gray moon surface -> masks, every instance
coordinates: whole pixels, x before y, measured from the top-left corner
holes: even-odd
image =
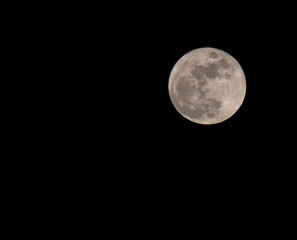
[[[170,74],[168,85],[169,94],[171,101],[178,112],[187,119],[193,122],[201,124],[214,124],[222,122],[234,115],[242,104],[246,93],[246,81],[244,73],[240,65],[230,54],[218,49],[205,47],[196,49],[187,53],[179,59],[173,68]]]

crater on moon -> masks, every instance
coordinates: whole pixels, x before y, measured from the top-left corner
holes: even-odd
[[[182,57],[176,64],[173,69],[169,79],[169,93],[171,101],[179,113],[186,118],[197,123],[206,124],[214,124],[225,120],[234,114],[238,109],[242,103],[245,95],[246,85],[244,75],[240,66],[234,58],[228,54],[220,50],[212,48],[201,48],[192,51]],[[235,71],[241,71],[242,75],[234,74]]]

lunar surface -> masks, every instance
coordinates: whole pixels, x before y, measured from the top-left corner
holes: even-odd
[[[187,53],[178,60],[171,72],[168,85],[170,98],[174,106],[179,113],[187,119],[193,122],[201,124],[215,124],[224,121],[232,116],[240,107],[244,99],[246,91],[246,82],[244,73],[238,62],[229,54],[221,50],[214,48],[199,48]]]

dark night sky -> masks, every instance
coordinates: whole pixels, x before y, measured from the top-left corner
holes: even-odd
[[[278,146],[284,133],[286,122],[278,110],[285,111],[286,107],[279,101],[279,97],[284,95],[284,85],[279,83],[284,80],[284,60],[288,54],[283,49],[287,41],[292,41],[292,34],[277,20],[272,12],[263,15],[263,9],[255,8],[249,13],[240,11],[245,7],[241,6],[237,11],[233,8],[226,12],[216,9],[214,15],[210,15],[207,10],[190,10],[190,12],[181,9],[152,11],[138,15],[124,23],[119,35],[124,37],[124,42],[115,40],[113,47],[120,49],[118,55],[125,62],[121,69],[124,73],[124,77],[119,77],[120,86],[127,92],[120,91],[123,103],[124,124],[116,127],[121,140],[131,142],[131,152],[140,158],[139,151],[165,168],[172,164],[184,168],[194,169],[202,164],[220,166],[226,170],[238,165],[241,170],[246,170],[258,166],[267,167],[267,153],[273,151],[278,155],[283,153]],[[177,113],[169,98],[168,91],[168,81],[171,70],[178,59],[187,52],[200,47],[213,47],[221,49],[229,53],[240,63],[246,76],[247,86],[246,96],[242,106],[235,115],[226,121],[216,125],[206,126],[193,123],[185,119]],[[114,68],[114,72],[118,72],[122,76],[122,72]]]
[[[29,43],[38,50],[34,66],[48,76],[44,89],[57,100],[51,101],[51,96],[46,104],[66,118],[62,122],[66,134],[74,137],[86,134],[87,143],[99,141],[101,135],[107,145],[112,145],[134,158],[142,158],[141,152],[165,167],[172,159],[184,167],[199,164],[222,164],[222,158],[227,159],[231,165],[244,157],[250,161],[265,159],[268,151],[282,152],[278,146],[293,121],[292,116],[288,117],[288,106],[293,103],[290,84],[293,79],[291,72],[289,57],[295,49],[288,46],[293,46],[292,15],[288,14],[279,19],[277,13],[286,11],[271,5],[267,8],[244,4],[227,6],[224,2],[224,6],[183,5],[185,4],[165,6],[153,4],[134,6],[99,7],[67,5],[64,9],[60,7],[55,13],[54,17],[44,17],[45,21],[37,21],[33,16],[30,24],[24,25],[24,30],[36,24],[27,35],[36,34],[35,38],[29,38],[24,43],[28,55],[31,49],[25,44]],[[214,47],[225,51],[233,56],[240,64],[246,76],[247,90],[243,104],[236,114],[226,121],[216,125],[205,126],[190,122],[177,113],[169,98],[168,83],[170,73],[177,60],[186,53],[199,47]],[[44,113],[48,118],[60,125],[59,119],[50,114]],[[49,59],[46,65],[40,58],[45,55]],[[38,18],[45,16],[44,12],[40,12]],[[79,129],[77,134],[72,128]],[[38,92],[42,96],[47,96],[42,92]]]
[[[16,33],[16,37],[11,34],[14,53],[10,56],[21,65],[10,72],[20,75],[12,83],[19,94],[15,101],[18,108],[11,108],[17,115],[12,117],[17,133],[11,136],[23,145],[22,149],[14,148],[11,152],[19,152],[24,165],[43,176],[48,171],[50,186],[54,180],[61,192],[74,191],[71,200],[85,198],[86,204],[77,203],[77,206],[89,206],[89,200],[94,201],[97,207],[102,200],[107,202],[98,209],[107,209],[109,217],[126,221],[126,216],[131,217],[133,209],[141,217],[151,216],[154,223],[163,218],[160,213],[175,219],[175,209],[190,206],[185,212],[192,212],[192,206],[202,209],[209,203],[211,209],[216,209],[227,211],[221,216],[229,215],[229,207],[237,212],[237,204],[244,214],[258,214],[256,207],[262,210],[272,199],[293,192],[290,186],[296,179],[294,171],[295,145],[294,137],[296,100],[294,84],[296,80],[295,67],[291,57],[296,55],[296,40],[292,26],[294,22],[289,7],[270,4],[264,7],[249,2],[245,3],[215,5],[211,0],[210,5],[180,3],[168,5],[139,3],[130,5],[111,2],[112,6],[84,6],[79,2],[64,3],[66,6],[38,7],[38,11],[29,6],[34,15],[19,8],[23,14],[10,31]],[[186,53],[199,47],[215,47],[232,55],[240,64],[245,74],[247,86],[245,99],[240,109],[229,119],[219,124],[201,125],[188,121],[176,111],[169,98],[168,83],[170,73],[177,60]],[[32,154],[37,160],[30,162]],[[41,182],[38,177],[33,182]],[[163,228],[163,221],[158,225]]]
[[[8,113],[2,111],[2,118],[8,119],[9,124],[3,124],[2,130],[9,133],[3,137],[3,162],[12,165],[10,169],[3,167],[3,187],[9,189],[6,199],[12,199],[12,209],[16,209],[17,214],[10,214],[21,226],[26,220],[36,219],[44,226],[50,227],[44,233],[65,229],[68,234],[77,230],[103,235],[105,230],[108,235],[132,236],[139,238],[138,232],[143,235],[166,236],[180,231],[183,240],[187,233],[199,236],[206,229],[206,234],[234,235],[234,229],[245,235],[253,230],[264,229],[262,234],[274,233],[272,222],[279,228],[280,221],[288,228],[293,224],[291,220],[296,201],[293,196],[296,188],[296,142],[295,138],[296,82],[296,29],[295,13],[291,14],[296,8],[274,1],[264,6],[242,1],[232,4],[209,1],[195,1],[195,5],[181,1],[159,3],[132,3],[112,1],[104,4],[92,2],[24,2],[12,4],[11,13],[4,8],[3,24],[9,31],[3,35],[7,43],[3,44],[3,49],[9,52],[2,67],[9,76],[2,75],[3,81],[11,86],[2,88],[3,95],[2,108],[9,108]],[[187,120],[179,114],[171,103],[168,92],[169,75],[174,65],[185,53],[201,47],[215,47],[232,55],[240,64],[245,74],[247,86],[245,99],[240,109],[229,119],[221,123],[212,125],[200,125]],[[27,228],[34,234],[36,221],[28,221],[34,228]],[[84,231],[81,221],[88,226]],[[269,230],[265,230],[264,224],[269,225]],[[44,215],[49,224],[43,220]]]
[[[93,154],[95,145],[102,139],[104,145],[113,147],[112,156],[118,152],[132,160],[132,165],[139,161],[145,169],[166,168],[194,170],[203,165],[207,166],[209,171],[212,165],[226,170],[239,164],[239,169],[250,169],[260,165],[266,167],[268,153],[272,152],[285,158],[288,151],[283,146],[285,141],[287,149],[291,146],[284,134],[289,133],[294,119],[290,113],[294,102],[291,84],[294,78],[289,57],[295,52],[292,25],[292,15],[286,13],[280,20],[278,13],[288,10],[271,6],[267,8],[242,4],[228,7],[224,2],[224,6],[178,5],[163,6],[154,4],[134,6],[99,7],[67,5],[45,14],[46,7],[35,15],[30,15],[28,22],[16,22],[21,30],[15,43],[23,51],[22,58],[29,63],[27,56],[32,56],[30,68],[24,67],[24,71],[35,69],[30,86],[32,92],[37,83],[41,91],[33,91],[47,102],[38,101],[38,109],[50,109],[54,114],[45,111],[35,119],[45,119],[50,122],[49,131],[70,139],[85,139],[84,146]],[[233,56],[240,64],[246,76],[247,86],[246,96],[242,106],[234,116],[219,124],[207,126],[193,123],[182,117],[174,108],[169,98],[168,83],[170,73],[177,60],[186,53],[199,47],[214,47],[225,51]],[[148,162],[143,158],[149,158],[153,164],[144,167]],[[39,82],[42,74],[46,74],[45,81]],[[17,39],[23,39],[21,47]],[[32,48],[37,52],[32,55]],[[34,124],[41,122],[34,119]]]

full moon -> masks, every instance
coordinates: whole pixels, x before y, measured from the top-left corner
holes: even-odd
[[[214,48],[199,48],[187,53],[179,59],[173,68],[170,74],[168,86],[170,99],[177,111],[185,118],[193,122],[201,124],[214,124],[222,122],[229,118],[239,109],[243,102],[246,91],[246,82],[244,73],[238,62],[229,54],[221,50]]]

